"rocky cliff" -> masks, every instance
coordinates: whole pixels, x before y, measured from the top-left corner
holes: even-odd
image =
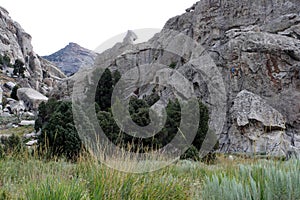
[[[17,22],[13,21],[9,15],[8,11],[1,7],[0,8],[0,54],[2,57],[7,56],[10,60],[10,66],[2,65],[3,72],[8,73],[5,75],[11,76],[13,75],[11,67],[15,62],[17,60],[21,61],[24,65],[25,69],[24,76],[14,77],[16,83],[17,83],[22,87],[28,87],[33,88],[40,91],[45,94],[51,91],[58,81],[61,81],[61,79],[66,77],[55,65],[51,63],[40,57],[35,53],[31,44],[31,36],[23,30],[23,29]]]
[[[94,62],[97,55],[96,53],[90,50],[84,48],[75,43],[69,43],[67,46],[60,50],[48,56],[46,56],[42,57],[50,61],[58,66],[62,72],[63,72],[68,76],[72,75],[78,71],[81,67],[89,67],[94,65]]]
[[[185,14],[173,18],[168,21],[164,28],[180,31],[184,33],[200,43],[210,54],[222,75],[225,83],[227,96],[227,121],[220,136],[221,151],[242,152],[255,152],[281,154],[291,149],[300,148],[300,61],[300,2],[296,0],[273,0],[237,1],[203,0],[198,2]]]
[[[129,41],[124,41],[115,45],[112,49],[106,51],[96,58],[96,64],[104,68],[108,67],[112,70],[119,70],[128,81],[138,81],[141,85],[138,96],[148,95],[155,90],[159,92],[161,100],[156,103],[156,107],[163,107],[169,98],[190,98],[194,93],[204,101],[210,109],[210,129],[219,137],[220,151],[225,152],[250,153],[258,153],[272,155],[286,155],[290,153],[299,151],[300,147],[300,0],[232,0],[228,1],[214,0],[201,0],[186,10],[184,14],[170,19],[161,32],[145,43],[136,45]],[[78,79],[79,75],[75,75],[61,86],[61,91],[68,91]],[[149,83],[154,83],[164,86],[157,88]],[[133,89],[128,87],[128,94]],[[176,73],[170,69],[175,68]],[[80,88],[76,92],[81,92]]]

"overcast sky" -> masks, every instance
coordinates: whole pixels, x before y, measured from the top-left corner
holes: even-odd
[[[162,28],[166,21],[172,17],[184,13],[185,9],[193,5],[198,0],[104,0],[53,0],[49,1],[41,0],[0,0],[0,5],[8,10],[12,19],[20,23],[27,33],[33,37],[32,42],[35,52],[41,55],[47,55],[57,51],[65,46],[70,42],[74,42],[88,49],[94,50],[101,44],[112,37],[129,30],[148,28]]]

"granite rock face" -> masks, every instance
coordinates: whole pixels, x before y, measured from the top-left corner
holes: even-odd
[[[96,65],[113,70],[119,70],[124,77],[148,84],[140,86],[138,95],[141,99],[145,95],[149,95],[153,90],[157,91],[161,98],[155,106],[160,109],[165,106],[168,99],[177,98],[190,98],[191,94],[197,94],[210,109],[210,129],[218,135],[221,152],[260,153],[278,156],[286,155],[291,149],[300,149],[300,22],[300,0],[234,0],[230,1],[212,0],[201,0],[186,10],[184,14],[172,18],[167,22],[162,31],[145,43],[135,45],[126,41],[117,44],[97,57]],[[65,86],[61,86],[60,91],[68,91],[69,96],[72,92],[72,85],[80,75],[76,75],[64,82]],[[127,88],[128,95],[137,85]],[[169,71],[174,68],[177,73]],[[92,80],[88,78],[81,81]],[[136,76],[141,78],[136,80]],[[65,89],[67,84],[69,89]]]
[[[235,98],[233,107],[231,108],[232,116],[234,120],[234,126],[232,126],[229,135],[230,140],[235,141],[231,144],[230,148],[236,150],[234,151],[251,152],[256,151],[257,153],[277,155],[285,155],[287,150],[289,147],[289,142],[287,136],[285,135],[286,127],[286,121],[282,114],[273,108],[264,100],[260,97],[246,90],[242,90]],[[243,141],[242,143],[238,142],[239,138]]]
[[[97,55],[98,54],[90,50],[84,48],[75,43],[69,43],[67,46],[60,50],[48,56],[46,56],[42,57],[50,61],[58,66],[60,70],[66,74],[68,76],[72,75],[77,72],[80,68],[90,67],[94,65],[94,62]]]
[[[18,60],[25,64],[24,65],[25,69],[24,76],[14,77],[17,83],[23,87],[28,87],[33,88],[46,94],[50,92],[53,89],[48,87],[43,83],[43,79],[51,77],[55,79],[55,81],[60,81],[61,79],[66,77],[55,65],[51,63],[46,61],[35,53],[31,44],[31,36],[27,33],[24,30],[17,22],[13,21],[9,15],[8,11],[1,7],[0,8],[0,53],[2,56],[6,56],[10,58],[10,64],[13,65],[17,59]],[[3,72],[7,71],[12,73],[11,69],[4,65],[3,67]],[[12,74],[7,74],[10,76]]]
[[[227,97],[227,107],[226,122],[220,135],[220,151],[235,152],[251,152],[255,151],[283,155],[291,148],[299,148],[300,123],[300,92],[299,88],[300,74],[300,51],[300,25],[300,2],[295,0],[270,0],[238,1],[202,0],[197,3],[183,15],[174,17],[167,22],[164,29],[176,30],[188,35],[204,47],[216,64],[221,73],[225,84]],[[247,135],[255,134],[255,140]],[[274,148],[280,144],[282,148]],[[263,145],[267,148],[257,148]],[[248,112],[244,113],[246,107]],[[256,140],[257,144],[253,145]]]

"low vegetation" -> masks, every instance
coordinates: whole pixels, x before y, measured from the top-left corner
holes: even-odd
[[[299,199],[300,193],[299,183],[300,179],[300,161],[291,159],[287,161],[279,160],[269,160],[254,158],[230,157],[212,152],[204,159],[200,159],[199,153],[204,137],[209,130],[208,125],[209,116],[207,107],[199,101],[198,103],[201,114],[197,134],[190,148],[177,161],[162,169],[154,172],[139,174],[121,172],[110,168],[97,160],[81,142],[74,125],[71,102],[59,101],[52,99],[40,105],[34,129],[37,131],[41,130],[41,134],[38,139],[38,145],[28,148],[23,144],[27,141],[22,137],[21,132],[31,132],[33,127],[21,127],[8,130],[7,134],[12,136],[1,139],[0,152],[0,199],[28,199],[32,200],[49,199],[57,200],[62,199],[82,200],[97,199],[147,199],[151,200],[162,199],[216,199],[247,199],[260,200],[286,199],[290,200]],[[111,74],[109,71],[105,71],[104,79],[100,80],[97,90],[100,95],[96,95],[95,106],[99,123],[107,136],[119,147],[136,152],[145,152],[144,147],[156,146],[160,147],[173,138],[178,129],[181,118],[181,107],[178,100],[170,101],[166,109],[167,116],[166,125],[154,140],[135,140],[119,130],[112,116],[110,99],[106,94],[111,95],[112,88],[120,77],[118,73]],[[132,120],[142,127],[150,123],[149,114],[149,109],[158,99],[155,93],[142,99],[131,98],[129,109]],[[124,158],[125,162],[146,165],[148,162]],[[0,124],[6,124],[5,119],[0,119]],[[152,162],[160,162],[156,160],[149,160],[148,165]],[[127,144],[135,144],[129,148]],[[113,159],[109,157],[105,159]]]
[[[80,157],[77,163],[72,163],[62,159],[54,161],[45,161],[37,158],[25,152],[22,156],[16,156],[10,155],[0,160],[0,199],[28,199],[32,200],[47,199],[118,199],[148,199],[152,200],[161,199],[220,199],[224,200],[239,199],[264,199],[268,200],[279,199],[288,199],[293,200],[298,198],[300,194],[299,182],[300,178],[299,172],[300,162],[295,160],[283,161],[252,160],[237,158],[233,161],[223,156],[218,156],[216,164],[212,165],[206,165],[200,162],[194,162],[185,160],[180,161],[158,171],[149,173],[139,174],[133,174],[116,171],[86,156]]]
[[[20,127],[12,128],[8,128],[1,130],[1,134],[4,135],[11,135],[13,134],[21,137],[26,134],[30,134],[30,133],[34,132],[34,127],[32,126],[18,126]]]

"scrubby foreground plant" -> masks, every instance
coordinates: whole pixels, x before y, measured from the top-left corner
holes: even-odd
[[[269,162],[265,161],[254,165],[242,165],[237,168],[236,172],[224,172],[216,173],[206,177],[205,183],[201,194],[203,199],[225,200],[240,199],[249,199],[258,200],[262,199],[269,200],[283,200],[281,199],[290,200],[300,199],[300,172],[299,174],[300,166],[300,162],[298,161],[293,160],[286,162]]]

